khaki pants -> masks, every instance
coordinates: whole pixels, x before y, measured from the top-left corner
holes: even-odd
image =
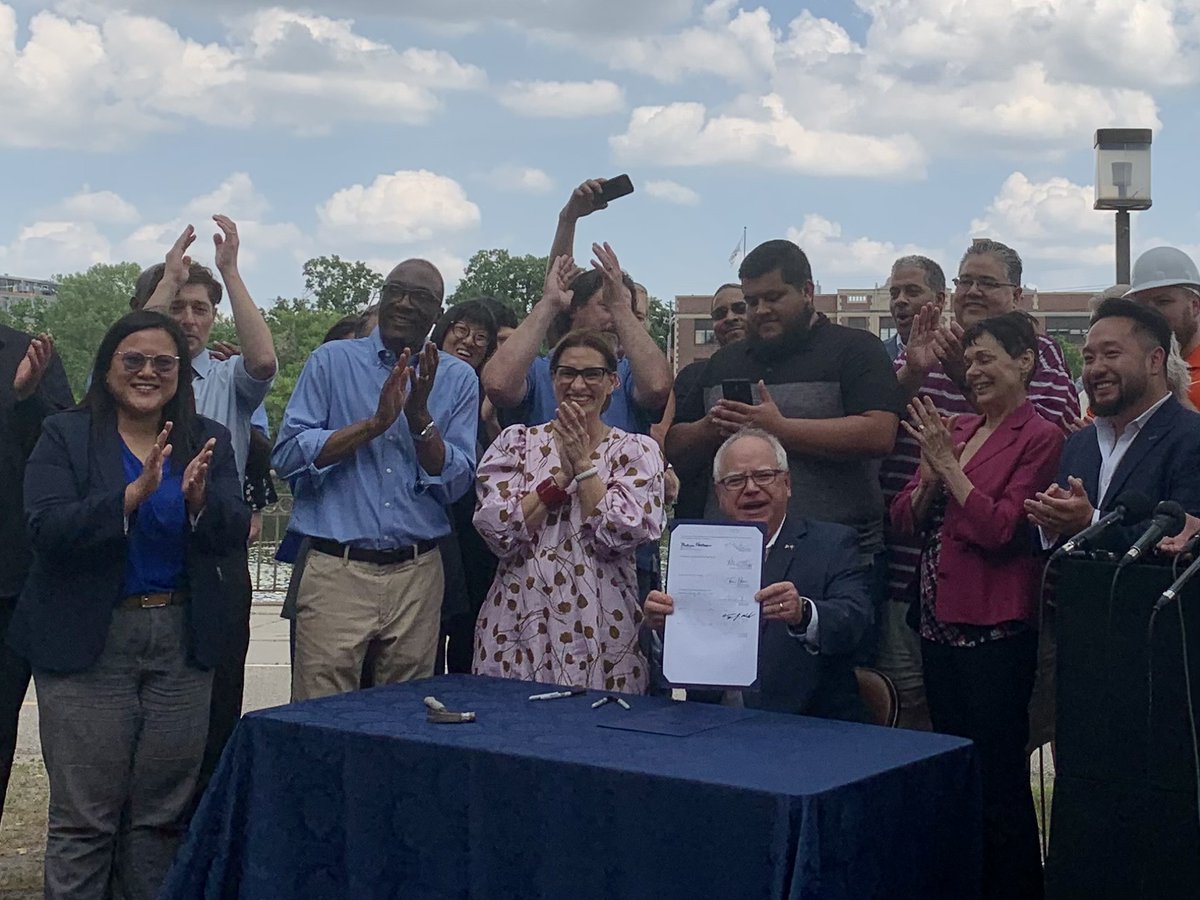
[[[379,686],[433,675],[443,590],[443,573],[440,553],[435,549],[409,562],[387,565],[361,562],[314,551],[309,554],[299,588],[295,613],[296,645],[292,676],[293,700],[301,700],[358,690],[368,649],[372,648],[372,683]]]

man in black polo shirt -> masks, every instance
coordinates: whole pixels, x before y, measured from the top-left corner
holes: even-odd
[[[878,478],[879,460],[891,452],[904,404],[888,355],[879,339],[868,332],[836,325],[814,309],[811,264],[802,250],[789,240],[776,240],[763,243],[745,257],[738,271],[747,307],[747,339],[722,347],[709,360],[697,389],[679,397],[673,426],[667,434],[666,453],[683,481],[711,468],[716,450],[725,438],[748,425],[775,434],[788,452],[792,486],[789,514],[850,525],[859,531],[861,552],[874,561],[880,597],[886,576],[882,535],[885,508]],[[732,380],[750,380],[755,403],[748,405],[724,398],[723,383]],[[706,504],[707,515],[715,515],[717,507],[711,492]]]

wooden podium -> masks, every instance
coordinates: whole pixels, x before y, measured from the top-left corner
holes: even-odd
[[[1169,565],[1134,565],[1123,570],[1110,602],[1110,587],[1117,570],[1114,563],[1069,558],[1063,562],[1057,585],[1057,692],[1056,773],[1046,874],[1047,896],[1053,900],[1167,900],[1200,896],[1200,827],[1197,820],[1196,773],[1187,708],[1179,610],[1183,611],[1194,701],[1200,707],[1200,576],[1156,616],[1152,644],[1148,644],[1148,627],[1154,602],[1173,581]],[[1154,704],[1150,707],[1148,676],[1152,677]]]

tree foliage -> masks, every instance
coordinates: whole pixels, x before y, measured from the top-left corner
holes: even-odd
[[[648,310],[649,330],[660,348],[666,353],[668,346],[674,312],[671,304],[665,303],[651,294],[648,298]]]
[[[1062,349],[1069,373],[1072,378],[1078,378],[1082,374],[1083,364],[1083,359],[1081,351],[1078,346],[1066,340],[1060,339],[1056,337],[1055,340],[1058,345]]]
[[[333,311],[345,315],[361,312],[371,305],[385,278],[362,261],[346,261],[336,255],[313,257],[304,263],[303,271],[306,296],[312,300],[316,311]]]
[[[31,333],[49,332],[54,338],[57,351],[62,358],[71,387],[77,399],[81,398],[99,345],[108,328],[119,318],[130,311],[129,301],[141,268],[135,263],[112,264],[95,264],[85,272],[56,276],[59,287],[57,298],[18,301],[6,310],[0,310],[0,319],[12,327]]]
[[[478,250],[470,259],[454,294],[447,298],[447,305],[482,296],[493,296],[510,306],[521,320],[541,297],[548,262],[548,258],[530,255],[514,256],[504,249]]]

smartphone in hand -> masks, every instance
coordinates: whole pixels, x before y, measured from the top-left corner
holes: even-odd
[[[604,182],[600,193],[595,202],[596,207],[600,208],[612,201],[628,195],[635,191],[629,174],[621,174]]]
[[[724,399],[752,406],[754,402],[751,387],[751,382],[747,379],[727,379],[722,381],[722,394]]]

